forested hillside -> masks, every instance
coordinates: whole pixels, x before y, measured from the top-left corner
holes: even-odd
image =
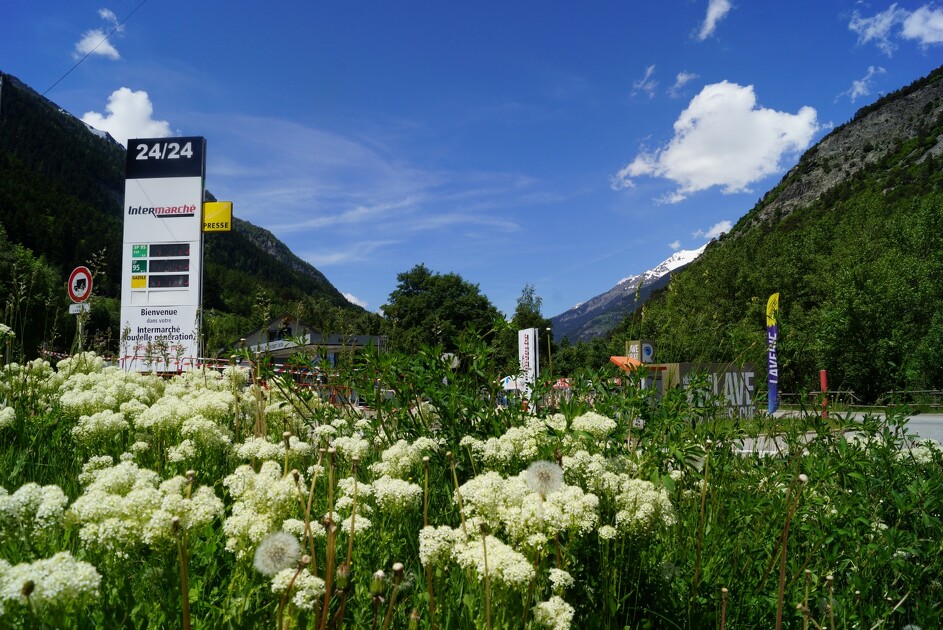
[[[849,389],[864,400],[875,401],[893,390],[943,388],[943,71],[938,71],[860,111],[851,122],[838,128],[804,155],[796,167],[723,237],[613,333],[613,347],[626,338],[654,339],[659,361],[752,361],[758,368],[758,380],[765,380],[765,307],[769,294],[780,292],[780,339],[781,391],[817,390],[819,369],[828,370],[830,389]]]
[[[70,270],[78,265],[89,265],[95,274],[95,293],[89,325],[90,341],[103,350],[118,348],[125,149],[110,138],[90,128],[10,75],[0,74],[0,294],[4,311],[0,321],[15,328],[18,350],[26,357],[34,356],[42,344],[53,350],[68,350],[74,339],[74,317],[68,316],[65,282]],[[347,301],[318,270],[296,257],[270,233],[237,218],[233,232],[209,234],[206,240],[204,286],[207,348],[218,347],[249,332],[265,314],[303,308],[308,315],[326,321],[347,321],[362,333],[377,332],[377,318]]]

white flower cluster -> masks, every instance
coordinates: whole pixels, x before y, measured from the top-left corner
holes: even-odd
[[[487,547],[487,572],[491,582],[505,585],[511,589],[526,589],[535,576],[535,571],[528,558],[494,536],[487,535],[484,544],[480,537],[471,537],[467,540],[456,535],[457,541],[451,552],[452,558],[457,565],[467,570],[474,570],[479,580],[483,580],[485,575],[485,543]]]
[[[144,411],[136,418],[135,427],[138,431],[167,438],[176,438],[185,419],[191,416],[191,410],[184,401],[173,396],[163,396]]]
[[[501,437],[491,437],[484,441],[468,436],[462,438],[459,445],[469,448],[473,456],[481,461],[486,467],[505,468],[513,464],[518,464],[528,462],[538,458],[541,446],[549,442],[546,423],[542,420],[535,417],[527,417],[524,426],[510,428]]]
[[[79,606],[97,597],[101,578],[94,566],[87,562],[75,560],[70,553],[63,551],[51,557],[30,563],[23,563],[12,566],[0,558],[0,615],[8,604],[30,605],[38,609],[67,609],[73,606]],[[23,588],[29,584],[33,585],[31,589]]]
[[[58,485],[43,486],[30,482],[22,486],[10,496],[5,489],[0,488],[0,541],[29,539],[36,534],[42,534],[54,527],[60,525],[69,499]]]
[[[103,410],[90,415],[82,415],[77,423],[72,429],[72,434],[77,443],[88,446],[117,440],[130,426],[123,413],[109,410]]]
[[[648,534],[658,529],[672,525],[676,522],[675,512],[665,489],[645,480],[636,479],[622,475],[619,490],[615,497],[616,510],[615,525],[621,531],[633,534]]]
[[[302,459],[312,453],[312,448],[310,444],[299,440],[296,436],[292,435],[289,439],[287,453],[284,441],[274,442],[264,437],[257,437],[249,438],[244,442],[235,446],[235,453],[238,458],[244,460],[284,460],[286,453],[290,461]]]
[[[488,525],[492,531],[505,531],[511,543],[534,549],[542,548],[556,535],[566,532],[572,535],[583,535],[593,530],[598,522],[598,497],[575,486],[563,485],[543,498],[540,493],[532,491],[527,482],[527,471],[505,480],[497,472],[491,471],[468,480],[460,489],[466,519],[479,519]]]
[[[228,366],[221,371],[221,386],[227,389],[232,389],[234,385],[237,389],[241,389],[248,383],[250,370],[246,367],[242,366]]]
[[[283,400],[273,401],[270,397],[270,401],[264,410],[264,416],[268,426],[289,427],[292,432],[299,431],[304,425],[303,418],[299,415],[294,406]],[[270,391],[270,396],[274,396],[276,392]]]
[[[585,432],[600,440],[607,438],[617,427],[616,421],[600,414],[594,411],[590,411],[573,419],[571,426],[571,430]]]
[[[273,577],[271,588],[273,594],[282,595],[288,590],[290,583],[292,594],[291,601],[298,609],[307,610],[313,610],[325,593],[326,589],[325,581],[314,575],[308,569],[303,569],[299,572],[294,568],[283,570]]]
[[[371,465],[372,472],[377,476],[386,476],[402,478],[408,478],[410,474],[422,461],[422,457],[437,451],[440,447],[440,441],[425,437],[421,437],[411,443],[401,439],[382,452],[380,461]]]
[[[178,526],[188,530],[201,528],[223,513],[223,504],[210,487],[200,487],[191,492],[190,498],[185,497],[186,478],[179,476],[161,483],[156,472],[138,467],[133,461],[123,461],[114,466],[105,468],[87,468],[83,470],[84,478],[91,479],[82,495],[69,507],[68,516],[80,525],[79,535],[83,543],[114,551],[121,556],[140,544],[156,547],[167,545],[174,540],[174,517],[179,519]]]
[[[555,595],[548,600],[540,603],[535,606],[533,610],[534,614],[534,621],[537,625],[550,630],[568,630],[571,626],[572,620],[575,613],[575,609],[560,597]]]
[[[596,494],[609,497],[618,493],[624,479],[628,478],[637,471],[637,465],[626,457],[607,457],[598,453],[591,454],[585,450],[578,450],[569,455],[564,455],[562,459],[565,479],[569,482],[584,488]]]
[[[33,404],[50,405],[54,399],[58,397],[58,390],[64,378],[53,370],[52,365],[42,359],[35,359],[24,364],[11,363],[0,367],[0,400],[5,400],[9,403],[19,398],[29,398]]]
[[[423,496],[423,489],[419,485],[403,480],[387,476],[383,476],[373,480],[371,484],[376,506],[381,512],[394,513],[412,509],[418,506]]]
[[[144,531],[143,542],[152,547],[174,542],[173,523],[176,517],[181,528],[188,531],[201,529],[223,514],[223,504],[210,486],[201,486],[191,490],[189,499],[186,495],[187,480],[182,476],[177,476],[161,483],[158,489],[161,495],[159,507],[151,514]]]
[[[575,582],[574,579],[570,573],[564,570],[557,568],[551,568],[549,571],[549,579],[553,592],[557,593],[573,586]]]
[[[77,416],[94,414],[102,411],[117,410],[124,403],[135,400],[149,406],[157,400],[163,388],[163,383],[159,377],[131,372],[125,372],[118,367],[107,367],[89,371],[75,371],[68,373],[68,377],[60,387],[60,403],[66,412]],[[77,370],[81,364],[77,362],[74,366]],[[63,363],[59,362],[60,372]]]
[[[201,416],[223,426],[229,426],[233,420],[233,410],[235,403],[235,398],[230,391],[218,391],[201,389],[180,397],[189,408],[192,415]],[[170,391],[164,395],[171,395]]]
[[[367,517],[373,513],[373,507],[370,502],[375,494],[373,484],[358,481],[356,489],[357,493],[356,516],[353,515],[354,499],[354,477],[346,477],[337,481],[336,486],[338,494],[334,504],[335,512],[324,514],[323,519],[329,519],[339,526],[341,532],[350,534],[352,521],[357,532],[362,532],[372,527],[372,521]],[[395,488],[391,487],[384,490],[388,496],[384,498],[390,503],[394,503],[398,501]],[[320,529],[323,533],[323,529],[319,526],[313,529]]]
[[[922,465],[931,463],[936,455],[938,457],[943,455],[943,448],[940,443],[932,439],[925,439],[916,444],[912,445],[909,449],[905,448],[898,452],[897,457],[900,460],[908,460],[912,459],[915,463]]]
[[[419,557],[423,566],[442,566],[451,560],[451,553],[454,546],[465,539],[460,529],[453,529],[447,526],[441,526],[437,527],[427,526],[420,531],[419,538]]]
[[[224,522],[223,529],[227,537],[226,548],[240,558],[250,557],[259,543],[270,533],[278,530],[280,526],[299,506],[299,491],[291,474],[282,477],[281,466],[275,461],[264,461],[257,474],[251,466],[245,465],[239,467],[223,481],[234,501],[231,514]],[[299,483],[304,487],[303,478]]]
[[[198,414],[184,420],[180,429],[180,434],[185,440],[189,440],[202,451],[215,451],[219,450],[226,451],[232,444],[232,434],[224,425],[202,415]]]
[[[71,356],[59,361],[56,365],[57,371],[65,378],[69,378],[77,374],[101,373],[105,366],[105,360],[92,351],[85,351]]]
[[[0,429],[12,426],[15,421],[15,410],[11,407],[4,407],[0,409]]]
[[[336,449],[337,454],[340,458],[350,461],[354,456],[362,460],[366,459],[371,452],[373,448],[370,442],[362,437],[352,436],[339,436],[330,441],[330,445]]]

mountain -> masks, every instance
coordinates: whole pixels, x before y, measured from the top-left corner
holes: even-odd
[[[79,265],[94,266],[95,288],[101,303],[93,308],[89,330],[114,344],[119,335],[118,308],[122,247],[125,149],[107,134],[92,129],[13,76],[0,72],[0,295],[6,296],[4,321],[17,322],[19,340],[27,355],[58,334],[61,347],[75,319],[60,315],[68,302],[62,285],[70,270]],[[226,320],[216,333],[236,337],[251,331],[259,316],[259,305],[264,302],[269,310],[285,310],[307,300],[312,311],[342,310],[356,318],[366,313],[361,307],[349,303],[318,269],[300,259],[268,231],[237,218],[232,232],[207,234],[204,256],[204,307],[210,328],[218,320]]]
[[[655,267],[640,274],[621,279],[612,289],[551,318],[555,339],[560,340],[566,337],[572,342],[587,341],[595,337],[604,336],[629,314],[648,299],[652,292],[666,286],[670,280],[672,273],[681,270],[695,260],[706,249],[706,245],[695,250],[687,250],[679,251]]]
[[[642,314],[633,313],[612,331],[612,341],[637,338],[651,339],[663,361],[736,361],[753,363],[760,388],[766,379],[766,306],[769,295],[779,293],[779,354],[780,392],[792,392],[795,400],[812,401],[800,392],[818,390],[819,370],[826,370],[830,391],[841,390],[843,398],[882,403],[900,398],[900,392],[943,389],[943,67],[859,110],[849,122],[836,128],[803,155],[793,169],[726,233],[685,269],[672,275],[671,287],[653,293]]]

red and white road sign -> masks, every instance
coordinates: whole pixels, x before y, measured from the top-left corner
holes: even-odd
[[[73,270],[69,277],[68,286],[68,292],[70,299],[74,302],[79,303],[83,302],[91,295],[92,289],[92,276],[90,270],[84,266],[79,266]]]

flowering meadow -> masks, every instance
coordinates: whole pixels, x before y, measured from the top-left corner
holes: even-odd
[[[469,341],[448,363],[432,348],[408,354],[361,352],[331,374],[330,387],[314,387],[273,371],[262,357],[169,377],[125,372],[88,352],[52,364],[43,360],[2,366],[0,383],[0,626],[16,628],[624,628],[943,628],[943,454],[938,445],[909,439],[903,413],[865,419],[851,430],[839,417],[737,422],[698,383],[657,400],[634,378],[617,380],[607,371],[579,376],[566,398],[538,388],[529,404],[504,403],[483,342]],[[743,439],[760,431],[779,436],[779,452],[742,453]]]

